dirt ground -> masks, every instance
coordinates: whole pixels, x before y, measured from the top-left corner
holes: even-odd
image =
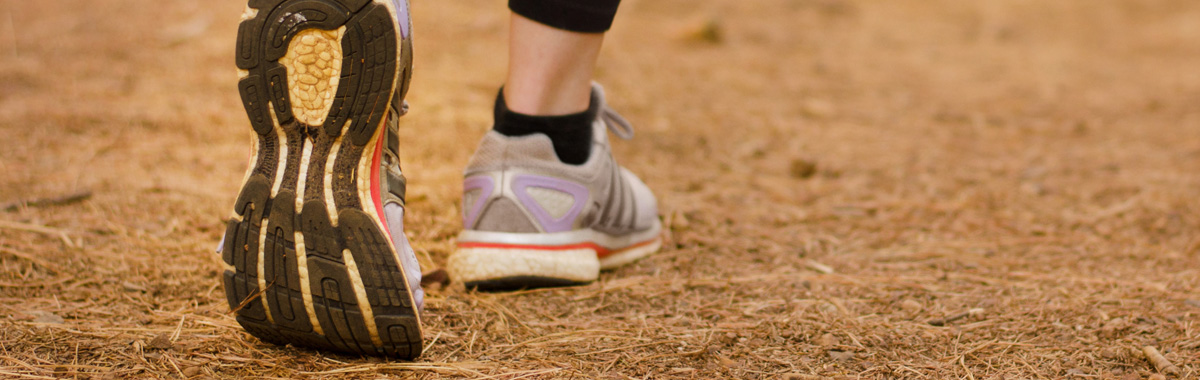
[[[0,0],[0,378],[265,378],[708,379],[1127,379],[1200,377],[1200,59],[1200,3],[1193,0],[1015,0],[1001,1],[917,0],[627,0],[602,54],[599,80],[607,86],[612,105],[638,126],[637,139],[615,143],[619,160],[644,178],[659,196],[667,243],[662,252],[583,287],[494,294],[471,293],[458,284],[432,285],[424,314],[427,349],[419,362],[392,362],[272,346],[245,334],[227,312],[214,249],[242,178],[251,130],[238,98],[232,52],[242,1]],[[404,168],[410,180],[409,232],[426,272],[443,267],[460,226],[461,171],[477,140],[490,125],[490,106],[505,69],[506,19],[503,0],[415,0],[417,50],[411,114],[403,120]]]

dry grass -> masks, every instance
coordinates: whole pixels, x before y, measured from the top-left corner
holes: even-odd
[[[759,1],[628,0],[603,55],[600,75],[617,107],[639,126],[637,139],[616,146],[622,162],[641,174],[660,197],[669,242],[663,252],[584,287],[499,294],[469,293],[456,284],[431,289],[425,316],[429,348],[419,362],[403,363],[275,347],[245,335],[229,315],[218,281],[220,265],[212,252],[241,177],[249,130],[237,99],[231,55],[241,1],[0,1],[0,203],[35,201],[0,213],[0,378],[297,378],[458,377],[488,379],[604,378],[1141,379],[1160,372],[1173,380],[1200,377],[1200,70],[1200,3],[1184,0],[962,2],[958,1],[763,0]],[[503,1],[417,1],[418,64],[405,131],[405,168],[411,180],[410,234],[428,270],[443,265],[459,226],[459,172],[490,119],[490,102],[504,70]],[[64,199],[90,190],[91,198]]]

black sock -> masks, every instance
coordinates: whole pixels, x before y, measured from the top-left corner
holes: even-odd
[[[593,133],[592,126],[599,112],[597,99],[593,93],[588,110],[578,113],[565,115],[547,116],[536,116],[517,113],[508,109],[504,100],[502,88],[496,100],[494,115],[495,121],[493,129],[497,132],[507,136],[523,136],[539,133],[547,135],[551,140],[557,156],[564,163],[578,165],[585,163],[589,159]]]

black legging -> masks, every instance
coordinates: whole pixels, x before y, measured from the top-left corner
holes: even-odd
[[[540,23],[556,28],[570,31],[586,33],[599,33],[607,31],[611,26],[621,0],[509,0],[509,8],[515,13]]]

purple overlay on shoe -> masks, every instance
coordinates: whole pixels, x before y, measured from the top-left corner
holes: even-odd
[[[463,183],[464,188],[463,192],[464,196],[474,190],[480,190],[480,194],[476,198],[472,205],[464,205],[463,226],[467,229],[472,228],[479,217],[488,199],[490,199],[495,189],[495,184],[493,178],[489,176],[476,176],[465,179]]]
[[[409,38],[409,9],[407,0],[392,0],[393,3],[398,14],[397,15],[398,23],[400,27],[403,38]]]
[[[514,193],[523,206],[535,217],[546,233],[562,232],[572,230],[574,222],[583,209],[589,197],[589,191],[585,186],[572,182],[550,177],[531,175],[520,175],[515,177],[512,183]],[[569,194],[573,197],[574,202],[568,212],[559,218],[555,218],[548,212],[528,193],[527,189],[532,187],[548,189],[563,192]]]

